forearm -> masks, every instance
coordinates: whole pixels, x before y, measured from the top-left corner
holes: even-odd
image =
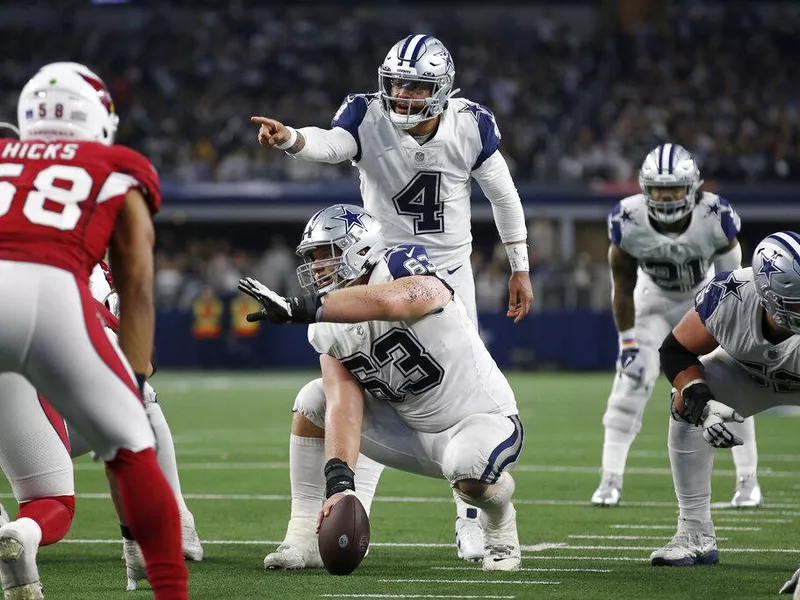
[[[738,244],[727,250],[717,254],[712,258],[716,273],[727,271],[732,271],[740,268],[742,256],[741,246]]]
[[[278,147],[294,157],[316,162],[337,163],[351,159],[355,156],[358,150],[357,144],[350,133],[343,129],[338,127],[331,129],[323,129],[316,127],[304,127],[299,129],[288,128],[290,132],[290,138],[285,144]]]
[[[325,446],[326,461],[335,458],[339,459],[347,463],[350,468],[355,469],[360,447],[361,432],[363,416],[363,392],[356,381],[344,381],[326,385]]]
[[[147,374],[152,372],[150,362],[154,340],[154,331],[155,319],[151,277],[148,283],[147,277],[137,276],[135,280],[129,276],[126,282],[125,289],[120,291],[120,320],[118,334],[120,346],[136,374]]]
[[[612,306],[614,319],[617,329],[621,333],[633,329],[635,325],[635,307],[633,290],[620,290],[614,289]]]
[[[452,299],[452,294],[441,281],[430,276],[415,276],[382,284],[353,286],[334,291],[323,298],[322,311],[322,321],[348,323],[356,323],[366,321],[402,321],[421,317],[443,306]]]

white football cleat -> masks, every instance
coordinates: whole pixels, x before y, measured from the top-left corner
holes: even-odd
[[[591,498],[592,505],[603,507],[615,507],[620,505],[622,494],[622,476],[613,474],[601,472],[601,481]]]
[[[731,501],[731,506],[735,508],[757,508],[761,506],[763,498],[760,486],[755,475],[743,476],[738,478],[734,495]]]
[[[477,518],[473,519],[457,517],[455,523],[455,534],[458,557],[464,560],[473,562],[482,560],[484,556],[484,533]]]
[[[490,526],[484,510],[479,518],[484,534],[485,551],[483,558],[483,570],[490,571],[516,571],[520,569],[521,561],[521,553],[516,524],[516,513],[513,503],[509,502],[506,508],[499,526],[495,527]]]
[[[0,503],[0,527],[10,522],[10,516],[4,506]]]
[[[123,557],[125,561],[127,582],[126,591],[136,591],[139,581],[147,581],[147,577],[144,559],[139,546],[137,542],[123,538]]]
[[[5,600],[39,600],[44,598],[36,561],[36,557],[41,539],[41,531],[36,523],[27,517],[16,521],[12,521],[0,527],[0,576],[2,580]]]
[[[182,510],[180,515],[181,525],[181,530],[183,554],[186,560],[198,562],[202,561],[204,555],[204,551],[199,537],[196,531],[194,519],[191,512]]]
[[[684,528],[680,527],[670,542],[663,547],[651,553],[650,559],[653,566],[680,566],[711,565],[719,563],[719,556],[714,529],[712,523],[692,526],[683,522]]]
[[[318,539],[316,532],[316,520],[309,518],[294,518],[289,521],[286,535],[284,540],[275,551],[267,555],[264,560],[264,569],[269,570],[293,570],[319,568],[324,566],[319,552]]]
[[[800,585],[797,584],[800,582],[800,568],[798,568],[793,575],[792,578],[785,582],[779,592],[781,594],[793,594],[793,600],[800,600]]]

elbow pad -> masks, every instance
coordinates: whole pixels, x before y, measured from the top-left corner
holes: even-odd
[[[677,340],[672,332],[670,332],[659,349],[660,361],[661,367],[664,373],[670,382],[673,382],[679,373],[691,366],[701,366],[698,356],[689,351]]]

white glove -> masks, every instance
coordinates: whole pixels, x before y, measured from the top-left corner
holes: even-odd
[[[704,440],[709,444],[717,448],[728,448],[741,445],[744,443],[742,439],[732,433],[725,425],[725,423],[732,422],[743,423],[745,419],[733,409],[715,400],[709,400],[704,409],[702,423]]]
[[[783,594],[791,594],[797,591],[798,586],[798,582],[800,582],[800,568],[798,568],[790,579],[786,581],[778,593]]]

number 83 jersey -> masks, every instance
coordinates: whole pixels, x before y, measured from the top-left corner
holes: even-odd
[[[331,126],[346,129],[355,139],[358,149],[352,160],[359,170],[361,194],[365,208],[382,223],[387,241],[392,244],[414,241],[424,246],[439,269],[444,269],[463,263],[469,256],[471,249],[471,175],[499,148],[500,134],[493,113],[486,107],[462,98],[451,98],[442,114],[439,126],[432,138],[422,145],[412,136],[394,126],[384,114],[377,94],[354,94],[347,97],[331,122]]]
[[[674,300],[690,298],[711,274],[711,264],[714,254],[728,246],[740,230],[740,219],[729,202],[713,193],[702,192],[691,215],[688,227],[681,234],[665,234],[656,230],[650,220],[644,196],[639,194],[625,198],[615,206],[608,218],[609,240],[638,261],[639,273],[637,288],[654,286]]]
[[[58,267],[79,276],[81,281],[87,282],[91,270],[104,256],[120,210],[129,189],[140,189],[153,214],[160,208],[159,178],[151,163],[140,154],[123,146],[107,146],[96,142],[60,140],[55,141],[0,139],[0,260],[31,262]]]
[[[486,413],[510,416],[518,413],[513,391],[483,343],[463,304],[455,295],[452,301],[440,310],[413,321],[398,322],[372,321],[353,324],[317,323],[309,326],[309,341],[320,354],[328,354],[339,360],[361,384],[368,394],[368,401],[384,401],[389,403],[408,426],[418,431],[436,433],[452,427],[471,414]],[[425,249],[418,245],[404,244],[390,249],[375,267],[368,284],[377,284],[412,275],[437,275]]]

